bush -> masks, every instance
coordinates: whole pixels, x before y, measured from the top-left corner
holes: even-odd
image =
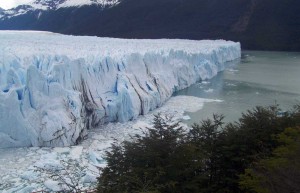
[[[125,141],[120,144],[116,142],[112,145],[112,149],[106,153],[107,165],[99,179],[99,183],[98,188],[99,192],[176,192],[181,183],[178,182],[180,178],[185,177],[185,168],[188,168],[191,154],[189,153],[185,139],[185,135],[178,122],[172,123],[172,119],[157,114],[154,119],[154,128],[148,128],[148,130],[144,136],[139,135],[135,135],[131,141]]]
[[[260,160],[251,167],[245,170],[245,174],[240,175],[240,185],[242,189],[246,192],[269,193],[295,193],[300,192],[300,131],[300,127],[295,127],[293,128],[286,128],[283,132],[276,136],[276,140],[281,144],[273,150],[272,156]]]
[[[245,186],[239,186],[244,182],[250,184],[254,184],[261,179],[261,175],[256,175],[253,181],[246,180],[240,177],[246,169],[247,175],[249,175],[249,169],[256,163],[263,159],[267,159],[273,156],[274,150],[282,144],[277,137],[288,127],[294,127],[300,123],[300,110],[299,106],[282,116],[277,116],[280,109],[276,106],[269,107],[257,107],[244,113],[238,122],[223,125],[223,116],[215,115],[212,120],[209,119],[193,125],[189,131],[184,131],[178,122],[173,122],[170,118],[156,115],[153,122],[154,128],[148,128],[144,135],[139,135],[133,136],[131,141],[125,141],[121,143],[115,142],[112,146],[111,151],[106,152],[107,167],[103,169],[101,177],[99,178],[98,191],[102,193],[111,192],[117,193],[120,192],[170,192],[174,193],[178,192],[203,192],[207,193],[246,192]],[[295,156],[299,163],[299,156]],[[259,190],[251,189],[252,192]]]

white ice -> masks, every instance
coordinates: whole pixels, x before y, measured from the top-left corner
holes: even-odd
[[[144,115],[161,106],[172,96],[173,92],[187,87],[198,81],[211,78],[224,68],[225,63],[240,57],[241,53],[240,44],[235,42],[220,40],[213,41],[171,40],[164,39],[158,40],[136,40],[90,37],[70,36],[46,32],[18,31],[0,31],[0,147],[51,146],[66,146],[75,145],[87,137],[87,130],[100,127],[103,123],[114,122],[124,122],[135,119],[140,115]]]
[[[14,1],[15,5],[9,9],[8,10],[4,10],[0,15],[0,19],[4,19],[13,17],[25,14],[31,11],[43,10],[44,11],[51,10],[55,10],[63,8],[74,7],[88,6],[95,5],[100,6],[103,8],[108,8],[119,4],[120,0],[68,0],[64,1],[58,0],[38,0],[40,1],[34,0],[29,0],[25,2]],[[22,6],[20,5],[24,6],[21,8],[17,6]],[[41,12],[40,11],[39,15],[43,13]]]
[[[223,102],[219,100],[205,99],[188,96],[176,96],[167,101],[165,105],[144,116],[139,116],[136,120],[123,123],[111,123],[101,126],[101,128],[89,130],[89,138],[77,146],[58,148],[59,147],[52,148],[48,147],[38,148],[34,147],[24,148],[0,149],[0,189],[4,193],[10,193],[14,192],[21,193],[43,190],[52,191],[57,190],[61,188],[56,181],[49,179],[49,175],[34,170],[36,167],[43,168],[62,168],[61,161],[65,161],[72,160],[77,163],[86,168],[80,173],[81,179],[79,180],[80,186],[84,189],[93,189],[96,185],[96,180],[99,175],[98,167],[103,167],[107,164],[104,159],[104,152],[108,150],[114,137],[117,141],[129,140],[131,135],[141,133],[141,129],[152,126],[153,115],[159,113],[173,117],[174,121],[184,119],[186,112],[194,112],[201,109],[205,103],[218,102]],[[188,127],[182,123],[183,128]],[[71,173],[72,177],[76,173]]]

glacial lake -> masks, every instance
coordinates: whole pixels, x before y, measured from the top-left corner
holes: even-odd
[[[241,60],[238,60],[228,64],[225,70],[212,79],[197,83],[183,90],[176,92],[173,96],[184,95],[212,99],[218,99],[223,101],[221,102],[206,103],[202,109],[196,112],[190,113],[186,113],[191,119],[185,122],[189,124],[196,122],[200,122],[202,119],[211,118],[214,113],[225,115],[225,122],[233,121],[237,121],[243,111],[245,113],[247,109],[252,109],[256,106],[265,106],[279,104],[282,110],[287,110],[292,108],[296,104],[300,104],[300,52],[277,52],[255,51],[243,51]]]

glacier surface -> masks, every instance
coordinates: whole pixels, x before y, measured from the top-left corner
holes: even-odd
[[[185,88],[198,81],[208,79],[214,76],[223,69],[226,62],[239,58],[241,54],[240,44],[235,42],[220,40],[213,41],[207,40],[200,41],[184,40],[136,40],[90,37],[67,36],[48,32],[18,31],[0,31],[0,147],[49,146],[66,146],[78,144],[82,139],[86,138],[88,129],[95,128],[106,122],[123,122],[135,119],[138,115],[143,115],[161,106],[167,101],[176,90]]]
[[[36,192],[40,191],[53,192],[59,188],[66,191],[67,189],[62,187],[58,187],[56,181],[49,181],[49,176],[46,172],[38,171],[36,167],[43,168],[69,168],[69,175],[66,176],[66,180],[72,178],[79,183],[78,188],[82,190],[94,190],[97,186],[97,178],[100,175],[98,167],[106,167],[105,152],[111,151],[111,144],[115,141],[122,142],[125,140],[132,140],[131,136],[138,134],[142,135],[147,129],[145,127],[152,128],[154,115],[160,113],[176,122],[183,120],[187,112],[195,112],[201,110],[207,103],[222,103],[222,100],[210,99],[206,99],[189,96],[175,96],[170,98],[163,106],[143,116],[139,116],[137,119],[123,123],[118,122],[105,124],[98,128],[94,129],[88,130],[88,138],[76,146],[64,147],[34,147],[6,148],[0,149],[0,193],[21,193]],[[182,122],[180,124],[184,130],[189,130],[189,126]],[[78,166],[85,168],[77,172]]]

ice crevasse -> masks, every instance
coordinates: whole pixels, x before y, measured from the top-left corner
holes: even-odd
[[[213,41],[209,40],[198,41],[188,40],[135,40],[62,35],[48,32],[18,31],[0,31],[0,147],[51,146],[67,146],[76,144],[86,137],[88,129],[96,127],[103,123],[116,121],[123,122],[133,119],[163,105],[165,101],[170,98],[174,91],[185,88],[198,81],[211,78],[224,68],[226,62],[240,58],[241,54],[240,44],[232,41],[218,40]]]

